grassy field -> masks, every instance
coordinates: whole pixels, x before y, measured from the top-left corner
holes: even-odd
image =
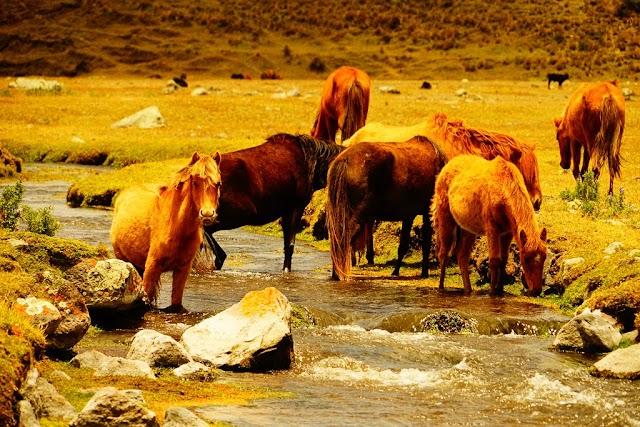
[[[191,88],[168,95],[160,94],[164,83],[154,79],[95,77],[59,80],[65,85],[60,94],[36,93],[12,90],[0,98],[0,142],[13,153],[28,161],[103,162],[114,166],[114,172],[83,178],[77,185],[84,194],[100,194],[136,183],[163,181],[195,151],[225,152],[260,144],[273,133],[308,133],[314,119],[322,84],[322,80],[266,81],[201,80],[192,76],[191,84],[208,88],[209,95],[195,97],[190,95]],[[467,125],[504,132],[534,145],[539,160],[543,202],[537,221],[549,230],[549,248],[561,259],[583,257],[586,261],[570,273],[573,284],[556,304],[569,309],[581,304],[585,288],[603,284],[603,288],[615,289],[616,304],[638,304],[640,300],[639,264],[632,264],[627,254],[633,249],[640,249],[640,113],[637,100],[628,101],[626,127],[623,142],[623,181],[615,183],[616,195],[624,187],[624,197],[614,209],[606,202],[607,174],[601,176],[600,202],[594,215],[587,215],[560,197],[562,191],[576,188],[572,175],[560,168],[553,118],[561,114],[578,82],[569,82],[561,89],[548,90],[545,84],[535,81],[437,81],[431,90],[420,89],[420,81],[374,81],[368,121],[399,125],[410,125],[428,119],[436,112],[443,112],[452,118],[462,118]],[[154,129],[111,129],[111,123],[151,105],[157,105],[168,123],[165,127]],[[623,242],[625,250],[606,257],[603,251],[613,241]],[[377,250],[383,253],[380,260],[393,259],[395,244]],[[395,87],[401,94],[382,93],[382,86]],[[640,93],[638,83],[621,82],[636,93]],[[300,96],[280,98],[294,88],[300,92]],[[464,87],[468,93],[463,98],[454,92]],[[116,169],[124,165],[133,165],[123,170]],[[85,142],[73,142],[75,136]]]

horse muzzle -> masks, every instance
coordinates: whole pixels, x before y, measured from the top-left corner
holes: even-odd
[[[217,212],[213,210],[206,210],[202,209],[199,213],[199,217],[202,224],[202,225],[206,226],[210,226],[211,225],[216,221],[217,217]]]

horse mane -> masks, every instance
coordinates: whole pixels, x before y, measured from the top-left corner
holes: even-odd
[[[423,135],[416,135],[409,141],[414,141],[422,143],[430,143],[435,151],[438,162],[438,171],[447,163],[448,159],[445,153],[437,143],[432,139]]]
[[[215,179],[217,174],[217,181],[220,181],[219,169],[213,157],[205,155],[200,155],[199,159],[195,162],[184,167],[178,171],[169,185],[167,186],[160,187],[160,192],[164,191],[169,188],[174,189],[179,188],[181,184],[189,180],[193,176],[198,176],[204,180],[206,185],[215,185],[216,181]]]
[[[281,133],[272,136],[268,140],[276,140],[282,142],[292,139],[296,142],[303,154],[303,161],[307,168],[311,194],[314,191],[325,187],[329,165],[334,158],[342,151],[346,148],[333,142],[315,138],[309,135],[301,134],[292,135],[290,134]]]
[[[449,120],[445,113],[435,113],[433,120],[433,125],[435,129],[436,135],[452,144],[455,149],[464,153],[479,155],[489,160],[499,156],[510,161],[514,156],[520,156],[519,167],[526,182],[532,182],[536,181],[537,159],[533,152],[536,147],[520,141],[509,135],[478,128],[464,126],[462,119]]]

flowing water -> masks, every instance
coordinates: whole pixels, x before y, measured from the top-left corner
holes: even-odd
[[[308,308],[317,320],[318,326],[293,329],[296,362],[289,371],[263,374],[225,373],[220,381],[249,384],[292,393],[293,398],[258,400],[247,406],[200,407],[194,410],[204,419],[230,422],[237,426],[391,426],[416,425],[441,426],[640,426],[640,384],[629,381],[598,379],[588,374],[588,368],[597,358],[548,351],[554,333],[568,318],[542,307],[517,302],[510,298],[495,299],[482,295],[465,297],[455,292],[441,294],[418,278],[392,279],[384,269],[377,278],[346,283],[329,280],[330,256],[298,241],[293,260],[294,273],[282,274],[282,242],[279,238],[257,235],[239,229],[215,234],[229,255],[223,270],[189,277],[183,303],[190,312],[187,316],[150,312],[140,327],[153,328],[178,338],[184,328],[239,301],[249,291],[275,286],[293,302]],[[35,207],[52,206],[54,215],[64,223],[57,236],[108,244],[111,211],[68,208],[64,202],[68,182],[51,182],[40,184],[26,184],[25,202]],[[462,320],[478,333],[456,334],[425,332],[425,320],[434,316]],[[170,304],[170,275],[164,275],[158,306]],[[125,329],[109,332],[115,340],[130,338],[138,329]],[[116,353],[122,349],[103,348]]]

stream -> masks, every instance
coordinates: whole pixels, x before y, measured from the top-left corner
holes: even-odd
[[[132,337],[140,327],[154,329],[178,338],[185,328],[238,302],[247,292],[276,286],[291,302],[307,307],[317,320],[318,326],[293,329],[295,364],[289,371],[261,374],[226,372],[220,380],[294,393],[291,398],[256,401],[246,406],[212,406],[193,409],[204,420],[227,422],[237,426],[414,426],[640,426],[640,385],[636,382],[593,378],[587,369],[598,357],[548,351],[554,334],[569,318],[549,309],[504,298],[497,299],[484,295],[463,296],[457,292],[439,293],[430,281],[436,282],[434,269],[430,279],[390,277],[391,268],[380,271],[379,277],[345,282],[330,281],[330,254],[297,241],[292,273],[282,274],[282,239],[238,229],[216,233],[217,240],[229,255],[222,270],[207,274],[192,274],[187,283],[183,303],[189,314],[148,313],[136,329],[121,329],[103,332],[115,342]],[[70,182],[56,181],[25,184],[24,203],[36,208],[52,206],[54,215],[64,224],[56,236],[109,245],[111,211],[68,207],[64,201]],[[425,319],[444,315],[461,315],[478,333],[455,334],[423,332]],[[171,274],[164,274],[158,304],[161,308],[170,304]],[[104,347],[103,352],[123,357],[123,346]]]

